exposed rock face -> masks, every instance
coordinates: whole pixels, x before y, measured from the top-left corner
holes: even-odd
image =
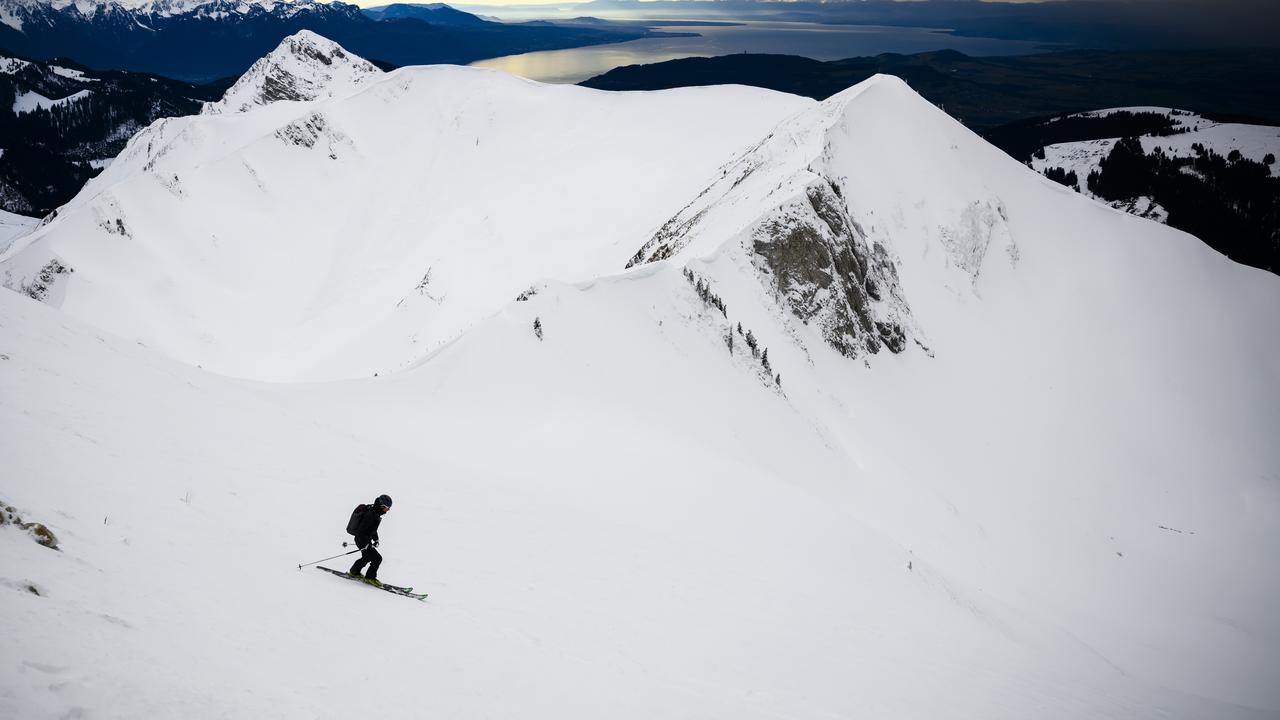
[[[306,101],[330,97],[350,91],[368,80],[383,75],[382,71],[366,60],[350,53],[336,43],[309,31],[304,30],[284,39],[276,49],[256,62],[227,92],[219,102],[205,104],[203,114],[217,114],[242,112],[278,101]]]
[[[847,357],[878,353],[882,346],[897,354],[906,348],[910,311],[901,293],[894,264],[881,245],[870,246],[858,225],[848,217],[842,201],[830,183],[818,179],[806,189],[805,197],[791,202],[758,223],[750,233],[757,266],[797,318],[818,328],[827,342]]]
[[[851,358],[878,353],[882,348],[898,354],[913,340],[928,352],[900,286],[894,259],[852,219],[850,209],[858,199],[845,196],[828,167],[830,158],[840,153],[831,136],[832,127],[841,123],[848,103],[857,93],[849,93],[819,104],[782,125],[721,170],[721,174],[692,201],[659,228],[628,262],[627,267],[673,258],[685,252],[704,255],[726,244],[743,249],[766,287],[772,289],[780,305],[805,324],[817,328],[824,340],[842,354]]]
[[[349,137],[330,123],[323,114],[315,111],[277,130],[275,136],[286,144],[308,149],[313,149],[320,145],[326,151],[330,159],[337,160],[342,148],[350,148],[352,145]]]

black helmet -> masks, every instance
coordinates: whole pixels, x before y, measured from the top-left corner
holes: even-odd
[[[375,501],[375,506],[383,506],[389,509],[392,505],[392,499],[388,495],[384,494],[378,497]]]

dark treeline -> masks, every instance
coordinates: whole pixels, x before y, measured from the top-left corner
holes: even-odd
[[[1023,163],[1034,156],[1043,158],[1043,148],[1053,144],[1103,138],[1146,135],[1170,135],[1179,132],[1174,119],[1164,113],[1117,111],[1104,116],[1078,115],[1050,118],[1037,118],[1008,124],[987,132],[983,137]]]
[[[113,71],[97,72],[63,58],[46,63],[34,61],[12,73],[0,75],[0,177],[0,209],[40,217],[71,199],[87,181],[99,172],[89,162],[116,157],[132,135],[158,118],[199,113],[202,102],[218,98],[230,82],[226,80],[201,86],[151,75]],[[17,97],[32,92],[63,103],[18,114],[12,110]],[[71,77],[67,70],[80,72],[80,77]],[[83,91],[88,93],[73,100],[68,99]],[[0,57],[13,57],[9,52],[0,51]]]
[[[1073,171],[1069,172],[1060,167],[1051,167],[1044,170],[1044,175],[1054,181],[1074,189],[1078,187],[1078,175]]]
[[[153,118],[197,113],[200,108],[200,101],[184,98],[167,98],[137,93],[121,93],[108,96],[91,90],[90,94],[77,100],[20,114],[0,113],[0,133],[8,137],[22,138],[24,144],[42,146],[56,145],[67,149],[70,155],[118,135],[126,141],[136,130],[149,124]],[[86,160],[99,156],[80,158]],[[6,101],[0,96],[0,104]]]
[[[1194,157],[1172,157],[1157,147],[1152,154],[1145,153],[1139,139],[1130,135],[1117,141],[1110,154],[1100,162],[1100,170],[1090,174],[1086,184],[1092,192],[1107,200],[1126,200],[1147,196],[1170,212],[1166,223],[1196,236],[1235,261],[1280,273],[1280,178],[1271,177],[1268,165],[1276,161],[1270,154],[1262,163],[1243,158],[1237,150],[1224,157],[1198,144],[1193,145]]]
[[[1124,52],[1081,50],[1009,57],[973,57],[949,50],[908,55],[889,54],[824,62],[794,56],[743,54],[706,58],[687,58],[659,63],[619,67],[580,84],[605,90],[646,90],[718,84],[744,84],[822,99],[882,72],[903,78],[914,90],[969,127],[1005,149],[992,133],[1003,124],[1114,107],[1149,106],[1183,108],[1210,118],[1226,114],[1251,118],[1250,123],[1280,124],[1280,94],[1270,90],[1280,86],[1280,48],[1257,48],[1233,50],[1183,50]]]

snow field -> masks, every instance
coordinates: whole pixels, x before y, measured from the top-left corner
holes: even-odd
[[[155,124],[48,226],[22,239],[0,259],[17,277],[58,257],[76,269],[41,305],[11,293],[0,298],[0,446],[12,472],[0,498],[59,534],[61,554],[0,528],[5,665],[0,715],[349,717],[354,714],[532,717],[1265,718],[1280,713],[1276,570],[1280,397],[1275,277],[1230,263],[1191,236],[1099,206],[1004,157],[890,77],[876,77],[821,104],[740,87],[615,94],[544,86],[474,69],[404,68],[348,97]],[[856,359],[840,356],[775,296],[746,231],[820,178],[832,181],[861,232],[891,253],[922,347]],[[349,508],[384,491],[397,500],[383,527],[384,579],[432,593],[424,605],[293,566],[338,551]],[[668,218],[692,220],[672,259],[620,269]],[[738,321],[759,337],[782,381],[780,391],[722,337]],[[710,281],[729,317],[703,304],[681,273],[685,265]]]
[[[43,410],[35,419],[5,408],[16,481],[6,499],[43,516],[64,542],[59,556],[7,531],[6,579],[36,583],[43,597],[6,587],[6,604],[31,621],[8,625],[18,712],[26,717],[56,716],[81,707],[112,718],[176,712],[192,717],[271,711],[284,717],[337,717],[353,712],[401,713],[425,707],[461,718],[508,713],[639,716],[679,713],[718,717],[884,712],[904,716],[987,717],[1043,705],[1047,716],[1142,716],[1159,708],[1182,713],[1200,704],[1125,677],[1048,623],[970,586],[863,525],[831,493],[831,485],[858,480],[844,469],[745,372],[711,373],[728,363],[694,317],[688,326],[668,311],[701,312],[670,269],[659,280],[676,300],[654,312],[652,287],[612,287],[583,304],[547,295],[543,302],[561,307],[538,346],[525,317],[497,317],[418,370],[391,379],[312,387],[256,385],[209,376],[75,324],[45,338],[53,313],[21,298],[5,297],[7,344],[17,346],[3,396]],[[398,498],[383,527],[384,577],[433,593],[426,606],[292,567],[334,546],[347,512],[365,487]],[[73,398],[29,398],[39,375],[78,379]],[[754,424],[707,423],[695,412],[662,412],[682,402],[690,409],[731,407]],[[921,673],[937,684],[934,694],[920,688]],[[630,331],[599,342],[620,323]],[[85,377],[85,357],[102,376]],[[525,362],[501,361],[522,350]]]

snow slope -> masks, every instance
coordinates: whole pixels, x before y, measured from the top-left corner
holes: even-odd
[[[0,260],[11,275],[10,287],[36,276],[54,259],[74,270],[47,298],[73,315],[222,373],[269,380],[366,376],[403,367],[495,310],[544,276],[581,279],[622,266],[638,244],[718,167],[775,123],[812,101],[744,87],[702,88],[656,95],[615,95],[580,88],[544,86],[493,71],[417,66],[390,73],[356,94],[308,105],[278,102],[250,114],[163,119],[135,137],[123,153],[50,223]]]
[[[0,210],[0,254],[8,249],[14,240],[21,235],[35,228],[39,221],[38,219]]]
[[[10,274],[64,262],[41,302],[0,294],[0,453],[11,460],[1,498],[63,539],[56,555],[13,528],[0,529],[4,662],[0,715],[349,717],[355,715],[474,717],[1268,718],[1280,714],[1280,575],[1271,556],[1279,542],[1280,284],[1272,274],[1233,264],[1184,233],[1119,213],[1044,179],[987,145],[893,78],[879,76],[819,104],[737,87],[618,95],[540,86],[493,73],[437,68],[400,70],[346,98],[156,124],[54,220],[4,256]],[[349,507],[385,491],[397,500],[383,527],[384,577],[432,593],[423,605],[293,566],[337,552]],[[342,377],[268,332],[305,340],[300,319],[400,371],[334,382],[279,384],[230,378],[191,367],[200,358],[257,378]],[[431,258],[432,272],[410,326],[450,343],[407,353],[376,311]],[[384,203],[326,235],[323,227],[375,198],[411,196],[429,209]],[[309,149],[260,132],[312,117]],[[739,324],[769,350],[770,370],[745,347]],[[412,135],[394,122],[400,105],[425,119]],[[744,107],[779,115],[753,136]],[[226,327],[211,322],[212,297],[228,303]],[[700,298],[685,270],[722,302],[724,311]],[[244,190],[246,166],[258,173],[260,191]]]
[[[250,385],[210,376],[84,326],[19,296],[5,295],[4,443],[14,479],[4,499],[53,527],[64,543],[57,556],[15,531],[3,532],[8,670],[5,714],[53,718],[64,714],[331,717],[357,713],[412,715],[427,707],[446,716],[736,717],[885,715],[915,717],[1266,717],[1273,644],[1258,588],[1204,576],[1206,555],[1275,539],[1267,495],[1254,523],[1212,517],[1213,501],[1193,519],[1169,511],[1187,499],[1178,484],[1144,512],[1142,487],[1112,489],[1124,512],[1096,513],[1091,483],[1034,482],[1042,508],[1017,495],[997,505],[971,490],[992,469],[954,459],[943,491],[874,448],[900,429],[896,412],[879,433],[855,434],[851,425],[815,429],[745,370],[734,372],[682,277],[662,266],[659,272],[573,288],[555,287],[487,322],[421,368],[392,378],[306,387]],[[433,594],[425,606],[292,567],[339,551],[336,534],[349,506],[376,491],[398,498],[383,527],[384,575]],[[956,429],[930,448],[945,457],[978,434]],[[1063,614],[1081,595],[1107,608],[1104,613]],[[1175,535],[1147,523],[1191,521],[1197,536]],[[874,528],[909,506],[908,521],[889,535]],[[1221,677],[1169,674],[1187,662],[1203,673],[1222,661]],[[852,388],[833,387],[846,401],[875,385],[871,379]],[[1093,522],[1050,511],[1069,500]],[[547,320],[544,342],[528,330],[533,312]],[[1202,642],[1189,653],[1176,642],[1189,632]],[[1236,555],[1237,572],[1268,571]],[[983,449],[996,455],[1012,448],[997,437]],[[1169,638],[1170,618],[1193,625]],[[1169,603],[1170,581],[1189,596]],[[1028,534],[1048,514],[1059,521]]]

